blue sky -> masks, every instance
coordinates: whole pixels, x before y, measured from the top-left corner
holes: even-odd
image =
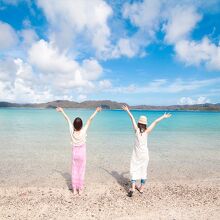
[[[184,0],[180,1],[148,0],[127,1],[123,0],[114,1],[94,0],[46,0],[27,1],[17,0],[0,0],[0,100],[15,102],[44,102],[59,99],[65,99],[77,101],[110,99],[117,101],[126,102],[131,105],[143,104],[154,105],[217,103],[220,103],[220,0],[202,1]]]

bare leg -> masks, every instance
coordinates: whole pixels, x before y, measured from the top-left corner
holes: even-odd
[[[139,192],[142,193],[143,193],[146,179],[141,179],[141,184],[139,188]]]
[[[142,194],[144,190],[144,186],[146,185],[142,184],[141,185],[139,188],[139,190]]]
[[[83,191],[82,189],[78,189],[78,194],[81,195]]]
[[[76,188],[73,188],[73,195],[76,195],[77,193],[77,192]]]
[[[134,182],[133,181],[131,187],[132,191],[136,191],[135,190],[136,183]]]
[[[131,197],[132,197],[133,194],[135,190],[136,182],[135,180],[130,181],[132,182],[131,187],[128,193],[128,196]]]

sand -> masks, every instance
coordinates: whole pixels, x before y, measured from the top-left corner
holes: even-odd
[[[160,182],[148,182],[144,194],[140,194],[137,190],[132,198],[127,197],[126,193],[128,188],[128,183],[119,180],[109,184],[87,184],[82,195],[78,195],[74,196],[67,186],[62,188],[32,187],[0,187],[0,219],[60,219],[150,219],[220,219],[220,186],[217,181],[213,182],[168,182],[164,183]]]

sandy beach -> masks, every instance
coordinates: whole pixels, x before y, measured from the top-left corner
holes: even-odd
[[[0,219],[90,219],[219,219],[220,215],[220,188],[218,183],[205,182],[201,183],[174,182],[164,183],[149,182],[146,186],[146,191],[141,195],[137,190],[132,198],[127,197],[126,192],[128,188],[128,183],[119,180],[111,185],[97,184],[95,185],[87,184],[82,195],[73,196],[72,192],[68,188],[24,187],[20,188],[16,187],[0,187]]]
[[[0,0],[0,220],[167,220],[220,220],[220,0],[168,0]]]
[[[107,219],[182,219],[220,219],[220,204],[219,147],[220,139],[219,134],[220,126],[218,118],[220,115],[211,113],[204,117],[204,113],[188,113],[175,112],[175,121],[160,126],[149,138],[149,148],[150,160],[148,170],[148,178],[145,192],[141,195],[137,190],[132,198],[127,197],[127,192],[130,185],[129,165],[133,144],[132,130],[129,119],[121,111],[104,111],[95,121],[88,134],[87,157],[87,163],[85,179],[85,189],[82,195],[74,196],[70,189],[71,181],[71,149],[67,127],[62,118],[57,121],[57,113],[51,110],[16,110],[2,111],[0,117],[2,125],[0,138],[1,142],[0,149],[0,220],[11,219],[18,220],[31,219],[61,219]],[[110,126],[112,118],[117,118],[120,123],[116,129]],[[156,118],[160,113],[150,112],[142,112]],[[90,115],[89,111],[82,111],[81,114]],[[202,124],[206,125],[206,130],[200,130]],[[17,126],[12,127],[16,120]],[[103,123],[110,125],[104,127]],[[42,123],[42,117],[44,121],[44,127]],[[7,122],[12,118],[11,123]]]

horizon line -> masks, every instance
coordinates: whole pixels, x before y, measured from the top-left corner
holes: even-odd
[[[63,101],[79,103],[80,104],[84,102],[102,102],[106,101],[113,102],[120,104],[125,104],[131,107],[140,106],[153,106],[157,107],[162,106],[166,107],[169,106],[188,106],[201,105],[205,105],[209,104],[213,105],[220,104],[220,103],[210,103],[212,102],[207,103],[203,103],[187,104],[176,104],[162,105],[144,104],[135,104],[131,105],[125,102],[110,100],[111,99],[95,100],[86,100],[79,102],[81,101],[68,100],[62,99],[64,100],[56,99],[58,100],[54,100],[45,102],[23,102],[5,101],[0,101],[0,103],[18,104],[19,105],[37,104],[44,104],[54,102],[65,102]]]

